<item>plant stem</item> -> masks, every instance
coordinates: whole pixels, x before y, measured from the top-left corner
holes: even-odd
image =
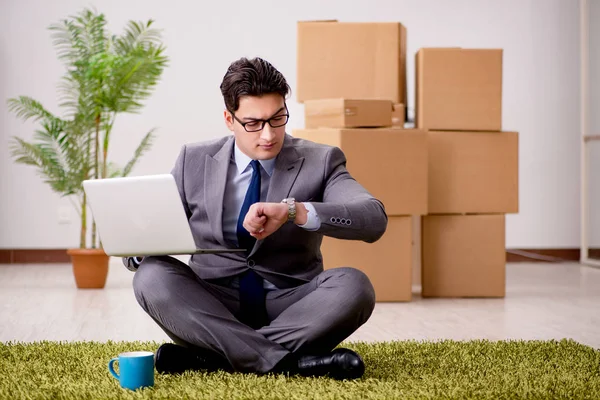
[[[106,128],[103,144],[103,161],[102,178],[106,178],[107,176],[107,159],[109,143],[109,138],[115,121],[116,115],[116,111],[113,116],[109,117],[110,121]]]
[[[99,153],[100,141],[99,137],[100,129],[101,117],[101,113],[97,113],[95,120],[95,145],[94,168],[94,175],[95,179],[98,179],[100,175],[99,172]],[[92,221],[92,235],[91,244],[92,248],[96,248],[96,240],[97,232],[95,218]]]
[[[85,192],[83,194],[83,200],[81,204],[81,221],[80,244],[80,248],[85,248],[86,246],[87,221],[87,212],[86,208],[87,204],[87,200]]]
[[[82,189],[82,194],[81,211],[80,215],[81,221],[80,248],[86,248],[87,240],[87,199],[85,191]],[[83,179],[89,179],[90,175],[90,158],[91,156],[90,151],[90,139],[91,133],[87,128],[85,133],[87,136],[86,144],[84,166]]]
[[[94,169],[94,176],[96,180],[100,177],[99,170],[99,149],[100,145],[99,138],[101,118],[101,113],[96,114],[95,123],[95,146]]]
[[[108,152],[109,138],[116,116],[116,111],[112,117],[112,119],[109,115],[110,121],[106,127],[103,142],[103,152],[102,169],[101,176],[104,180],[107,176],[107,158]],[[99,123],[98,118],[96,121],[97,131],[99,130]],[[102,248],[102,243],[103,242],[99,241],[99,248]],[[97,135],[98,138],[98,132]]]

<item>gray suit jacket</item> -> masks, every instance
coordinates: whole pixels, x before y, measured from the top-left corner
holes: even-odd
[[[383,204],[353,179],[346,169],[346,158],[339,148],[315,143],[286,135],[283,147],[276,161],[267,196],[266,202],[278,202],[287,197],[294,197],[297,202],[312,202],[319,216],[321,227],[316,231],[309,231],[287,222],[277,231],[263,240],[258,240],[248,256],[242,253],[202,254],[193,255],[190,260],[190,268],[202,279],[223,278],[239,274],[251,266],[264,278],[281,288],[289,288],[309,281],[324,270],[320,247],[323,235],[344,239],[362,240],[366,242],[374,242],[382,236],[387,227],[387,217]],[[229,136],[216,140],[195,144],[184,145],[171,173],[175,178],[190,224],[197,248],[226,248],[222,227],[223,201],[229,164],[232,156],[234,137]]]

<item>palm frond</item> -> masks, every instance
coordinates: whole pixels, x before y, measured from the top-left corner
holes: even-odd
[[[129,54],[136,48],[140,47],[147,49],[151,46],[160,46],[161,38],[161,31],[152,27],[154,20],[150,19],[146,23],[139,21],[129,21],[125,29],[125,32],[119,37],[115,37],[114,44],[116,53],[122,56]]]
[[[12,141],[9,148],[12,157],[14,157],[16,162],[28,165],[37,167],[41,169],[43,166],[41,161],[41,157],[39,149],[34,145],[22,139],[17,137],[13,137],[13,143]]]
[[[38,174],[43,178],[45,183],[49,184],[53,190],[62,195],[68,195],[76,193],[72,186],[66,177],[66,173],[57,160],[56,153],[54,153],[52,148],[47,147],[40,143],[31,143],[15,136],[13,141],[10,146],[11,154],[18,162],[37,167]]]
[[[123,169],[119,167],[116,163],[110,162],[109,162],[107,166],[107,178],[111,178],[122,177],[123,175]]]
[[[98,106],[95,101],[94,94],[95,86],[90,80],[75,73],[69,73],[63,77],[59,86],[61,94],[59,97],[60,105],[65,110],[65,117],[76,122],[84,128],[83,132],[89,132],[93,130],[95,118],[98,111]]]
[[[57,121],[61,120],[60,119],[44,108],[41,103],[27,96],[20,96],[16,98],[12,98],[7,101],[9,111],[14,112],[16,116],[24,120],[33,119],[35,121],[42,119]]]
[[[63,188],[68,186],[67,174],[71,167],[67,165],[76,152],[73,148],[65,131],[67,122],[57,117],[48,111],[37,101],[25,96],[15,99],[9,99],[9,109],[21,118],[39,120],[43,130],[36,130],[35,135],[36,143],[30,143],[20,139],[15,139],[12,148],[12,154],[16,161],[37,167],[41,174],[47,176],[47,181],[55,190],[72,192]]]
[[[52,32],[53,43],[56,48],[59,59],[63,61],[72,68],[82,68],[93,55],[100,53],[105,49],[105,31],[106,21],[104,15],[95,12],[89,9],[85,9],[77,15],[71,17],[49,27]]]
[[[128,176],[129,174],[137,163],[140,157],[151,148],[154,137],[154,133],[157,128],[153,128],[146,134],[135,151],[133,156],[123,169],[122,176]]]
[[[80,182],[88,178],[93,172],[93,163],[88,150],[92,148],[94,138],[90,133],[91,128],[85,123],[79,123],[76,119],[68,122],[64,135],[58,141],[65,156],[66,168],[70,177],[73,181]]]
[[[110,77],[110,82],[100,101],[109,109],[119,112],[127,112],[134,113],[140,111],[143,106],[142,101],[150,97],[155,87],[158,83],[163,71],[167,64],[167,59],[163,52],[163,48],[150,47],[149,50],[138,48],[126,57],[122,57],[120,63],[114,65],[113,73]]]
[[[14,137],[10,147],[11,154],[17,162],[36,167],[38,174],[44,177],[44,182],[50,185],[53,190],[65,196],[72,194],[80,193],[82,189],[81,182],[87,177],[89,169],[89,160],[84,149],[89,139],[89,135],[82,134],[70,128],[76,126],[72,122],[64,121],[56,118],[43,120],[41,124],[43,129],[37,130],[34,135],[34,141],[30,142]]]
[[[73,117],[78,111],[81,92],[81,85],[80,80],[76,79],[73,74],[68,74],[63,76],[58,86],[59,90],[59,106],[64,109],[66,109],[65,117]]]

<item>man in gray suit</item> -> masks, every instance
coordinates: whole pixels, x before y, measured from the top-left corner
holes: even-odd
[[[337,346],[368,320],[374,308],[375,294],[368,277],[357,269],[345,267],[324,270],[320,247],[323,235],[344,239],[374,242],[384,234],[388,223],[384,206],[351,177],[345,167],[346,159],[341,149],[294,138],[284,132],[289,116],[285,101],[290,89],[282,74],[265,60],[241,58],[230,65],[221,84],[225,105],[224,117],[226,125],[233,134],[217,140],[183,146],[172,172],[177,184],[197,246],[201,248],[245,248],[247,252],[193,255],[187,265],[174,258],[151,256],[142,258],[134,277],[133,286],[138,303],[175,342],[162,345],[156,353],[156,367],[159,372],[176,373],[191,369],[213,371],[219,369],[238,372],[299,374],[306,376],[329,376],[336,379],[356,379],[364,374],[364,362],[356,352]],[[136,259],[125,260],[135,266]]]

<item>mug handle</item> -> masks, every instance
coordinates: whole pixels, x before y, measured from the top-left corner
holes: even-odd
[[[113,358],[109,361],[108,366],[109,372],[117,379],[118,379],[119,381],[120,377],[115,371],[113,367],[114,362],[118,361],[118,358]]]

